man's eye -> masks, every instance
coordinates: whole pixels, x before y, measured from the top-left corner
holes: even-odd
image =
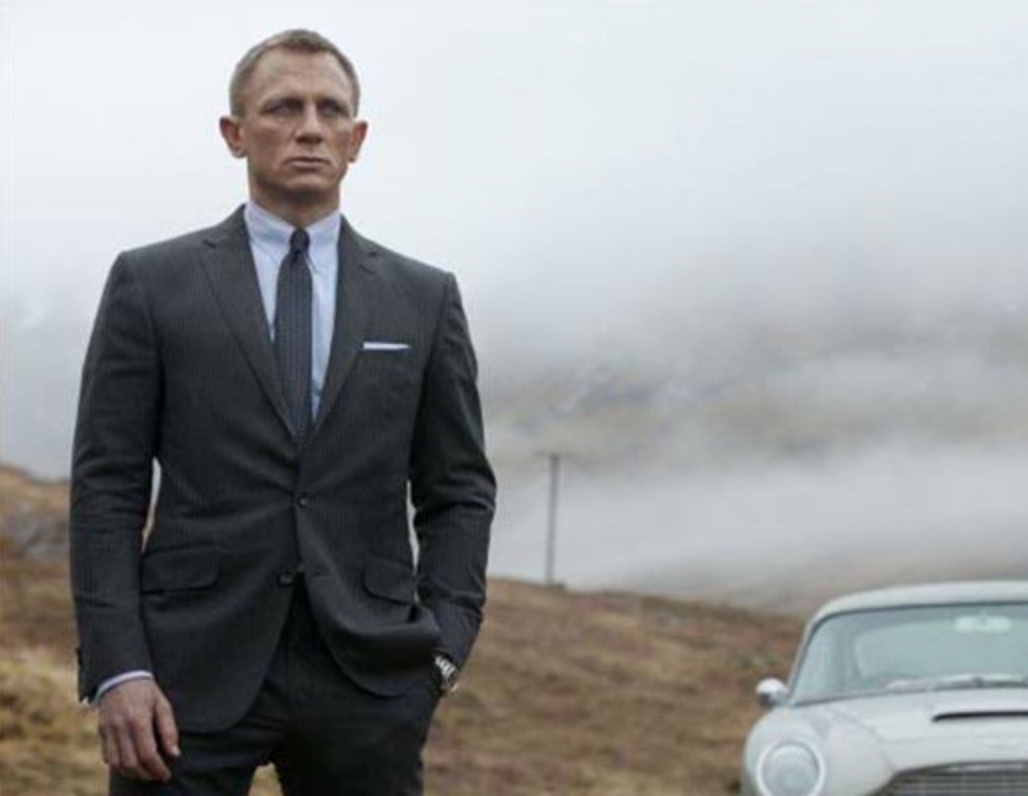
[[[293,103],[277,103],[270,106],[265,110],[268,114],[276,116],[285,116],[292,115],[296,109]]]
[[[347,111],[341,106],[333,103],[329,103],[321,106],[321,114],[327,117],[335,119],[347,116]]]

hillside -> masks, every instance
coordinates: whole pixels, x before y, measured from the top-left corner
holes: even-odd
[[[34,558],[57,558],[65,555],[67,538],[66,521],[68,501],[68,482],[38,479],[20,469],[0,463],[0,536],[13,551]]]
[[[733,793],[743,735],[758,712],[751,690],[761,675],[786,673],[797,639],[798,623],[728,608],[618,593],[576,593],[494,578],[486,625],[461,690],[440,707],[426,754],[428,793],[449,796],[541,796],[545,794],[607,796],[713,795]],[[7,539],[0,550],[0,636],[4,641],[0,660],[0,781],[3,792],[28,796],[91,796],[103,793],[104,774],[96,748],[94,716],[82,713],[74,703],[73,646],[66,566],[62,560],[28,555]],[[274,793],[271,772],[261,771],[254,795]],[[5,512],[11,504],[10,492],[2,494]]]

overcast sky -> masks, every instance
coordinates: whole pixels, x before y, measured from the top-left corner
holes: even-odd
[[[18,332],[6,335],[0,455],[60,474],[66,462],[74,389],[88,327],[106,272],[118,251],[209,224],[227,216],[245,197],[244,165],[228,156],[217,133],[229,73],[256,40],[292,26],[310,27],[333,39],[357,63],[371,136],[346,181],[342,209],[363,234],[458,274],[478,345],[487,397],[511,374],[533,373],[548,357],[641,363],[656,353],[657,368],[690,354],[747,372],[764,353],[754,318],[795,343],[819,334],[855,305],[860,316],[909,319],[912,330],[936,334],[931,318],[976,318],[974,325],[949,330],[956,343],[966,343],[964,329],[1028,323],[1028,2],[49,2],[0,0],[0,260],[3,309]],[[897,384],[946,384],[947,351],[853,368],[841,358],[812,378],[820,394],[836,394],[862,411]],[[1001,373],[988,358],[988,333],[957,352],[977,376],[960,386],[1015,404],[1026,382],[1022,350],[1008,340]],[[831,488],[854,498],[853,486],[912,468],[908,455],[855,458]],[[1014,484],[1024,476],[1024,460],[1007,452],[955,458],[975,471],[968,481]],[[501,515],[503,560],[536,561],[532,553],[519,554],[512,529],[528,515],[538,525],[538,496],[509,489],[507,505],[529,500],[535,513]],[[763,472],[757,481],[734,477],[723,489],[705,492],[730,507],[780,478]],[[583,513],[578,532],[585,541],[596,518],[607,521],[612,535],[624,526],[613,506],[597,498],[591,520]],[[1008,510],[979,489],[965,506],[968,518]],[[950,473],[931,474],[934,449],[916,455],[927,470],[921,484],[945,483]],[[1028,428],[1025,415],[1005,410],[1016,443]],[[614,548],[600,571],[614,571],[622,554]],[[650,563],[668,549],[657,541],[645,553]],[[902,498],[881,511],[902,520]],[[496,452],[517,435],[500,427]],[[676,494],[674,484],[649,484],[652,492]]]
[[[619,301],[635,309],[666,289],[668,273],[689,283],[688,295],[752,290],[793,278],[833,285],[857,266],[862,279],[887,285],[900,280],[945,296],[1023,272],[1026,233],[1023,192],[1028,180],[1028,108],[1023,85],[1028,68],[1028,4],[1017,2],[877,2],[477,3],[58,2],[2,0],[2,255],[5,297],[21,296],[37,307],[71,298],[88,315],[116,251],[219,220],[244,198],[243,165],[227,156],[216,130],[230,70],[249,44],[291,25],[317,28],[351,54],[362,75],[371,134],[364,156],[345,184],[344,209],[367,235],[457,271],[481,316],[512,300],[537,301],[540,320],[566,327],[567,312],[589,325]],[[488,334],[519,322],[520,312],[485,322]]]

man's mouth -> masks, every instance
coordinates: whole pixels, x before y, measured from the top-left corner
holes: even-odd
[[[294,164],[302,166],[319,166],[328,164],[328,160],[319,157],[309,156],[296,156],[288,160],[288,162]]]

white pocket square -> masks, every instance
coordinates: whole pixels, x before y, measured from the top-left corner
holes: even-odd
[[[409,349],[410,345],[406,343],[377,341],[364,341],[362,349],[366,351],[399,351]]]

